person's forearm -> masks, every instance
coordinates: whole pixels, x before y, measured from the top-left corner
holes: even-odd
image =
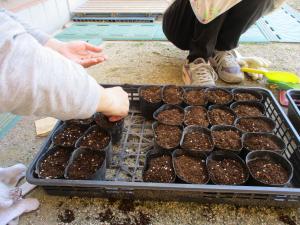
[[[15,14],[6,10],[3,10],[8,16],[14,20],[22,25],[28,33],[34,37],[41,45],[45,45],[47,43],[51,36],[44,32],[39,29],[35,28],[21,19]]]
[[[1,17],[0,13],[0,91],[0,112],[8,111],[16,114],[27,115],[52,116],[63,120],[77,118],[87,118],[97,111],[102,89],[93,78],[89,76],[83,68],[50,49],[42,46],[30,35],[18,24],[14,22],[6,16]],[[9,31],[6,30],[10,27]]]

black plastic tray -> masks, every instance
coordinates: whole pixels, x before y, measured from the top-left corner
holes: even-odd
[[[300,90],[290,90],[288,91],[287,92],[287,98],[289,102],[288,111],[288,116],[294,126],[298,132],[299,135],[300,133]],[[297,100],[297,104],[296,102]]]
[[[300,153],[298,148],[300,145],[300,140],[298,135],[271,92],[265,89],[257,88],[249,88],[259,91],[264,97],[263,103],[266,109],[266,115],[276,121],[276,127],[274,132],[285,141],[287,147],[283,154],[286,158],[290,160],[294,167],[294,176],[292,181],[288,187],[241,186],[219,185],[179,184],[181,183],[146,183],[142,182],[142,173],[147,151],[153,148],[153,134],[151,125],[154,121],[145,120],[142,116],[139,110],[139,102],[138,89],[141,85],[123,85],[122,87],[128,92],[131,104],[130,113],[126,119],[121,144],[113,146],[113,158],[111,166],[107,169],[105,181],[89,180],[77,181],[58,179],[38,179],[34,171],[35,165],[40,156],[51,146],[51,134],[32,162],[27,171],[26,177],[28,182],[34,184],[42,186],[47,193],[57,195],[66,195],[89,196],[115,198],[142,199],[188,201],[195,201],[209,203],[230,203],[242,205],[254,205],[295,206],[300,206]],[[59,126],[61,122],[59,122],[54,130]],[[114,85],[103,85],[109,87]]]

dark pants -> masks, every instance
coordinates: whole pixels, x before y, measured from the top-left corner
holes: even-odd
[[[164,15],[163,22],[163,30],[169,41],[182,50],[189,50],[189,54],[188,59],[190,62],[200,57],[207,59],[212,56],[215,50],[223,51],[226,50],[231,50],[237,47],[240,36],[253,24],[262,16],[265,11],[269,10],[272,5],[272,0],[243,0],[223,14],[216,18],[208,24],[201,24],[197,19],[191,7],[189,0],[176,0],[167,10]]]

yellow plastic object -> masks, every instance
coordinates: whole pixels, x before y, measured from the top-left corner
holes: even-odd
[[[240,69],[244,72],[260,74],[262,74],[268,79],[274,82],[278,82],[293,83],[300,83],[300,78],[295,74],[290,72],[278,71],[267,71],[255,69],[243,67],[243,68]]]

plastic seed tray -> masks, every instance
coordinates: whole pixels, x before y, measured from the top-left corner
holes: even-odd
[[[289,90],[287,93],[287,97],[289,102],[288,111],[288,116],[295,128],[297,129],[299,135],[300,133],[300,90]]]
[[[113,154],[111,166],[107,169],[105,180],[78,180],[56,179],[39,179],[35,173],[35,167],[37,162],[41,155],[47,151],[51,146],[51,134],[30,165],[26,175],[27,181],[43,187],[47,193],[55,195],[71,195],[116,198],[188,201],[195,201],[209,203],[231,203],[241,205],[259,205],[290,206],[300,206],[300,154],[299,150],[300,142],[297,132],[293,127],[276,100],[270,91],[258,88],[250,88],[262,94],[264,98],[263,103],[266,109],[266,116],[276,121],[276,127],[274,133],[283,139],[287,147],[282,154],[293,164],[294,170],[294,175],[290,185],[283,187],[220,185],[207,184],[203,185],[195,184],[173,183],[147,183],[142,181],[142,173],[144,166],[146,153],[153,148],[153,142],[152,121],[144,119],[139,110],[139,104],[138,85],[123,85],[123,88],[128,92],[130,100],[130,113],[126,119],[121,142],[117,145],[113,145]],[[59,122],[53,131],[55,131],[62,122]],[[113,85],[103,85],[108,87]]]

